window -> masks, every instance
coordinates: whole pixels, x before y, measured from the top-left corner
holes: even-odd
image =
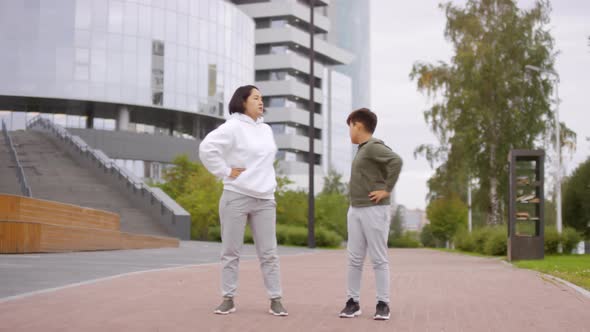
[[[215,64],[210,64],[208,68],[208,96],[214,96],[216,95],[217,81],[217,65]]]
[[[277,135],[282,134],[285,132],[285,125],[283,124],[270,124],[270,126],[273,132],[273,134]]]
[[[155,39],[152,43],[152,76],[151,80],[152,94],[152,105],[163,105],[164,76],[164,57],[165,51],[164,42]]]
[[[271,46],[270,47],[270,54],[285,54],[290,53],[289,47],[285,45],[273,45]]]
[[[150,172],[149,177],[154,180],[158,181],[161,180],[162,170],[161,164],[157,162],[151,162],[150,165]]]

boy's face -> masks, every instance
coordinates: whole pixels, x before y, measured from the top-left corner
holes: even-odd
[[[358,122],[350,122],[349,127],[349,133],[351,141],[354,144],[359,144],[360,139],[360,135],[364,129],[362,123]]]

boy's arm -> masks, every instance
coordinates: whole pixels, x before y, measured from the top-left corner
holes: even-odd
[[[386,187],[386,191],[390,193],[393,189],[399,177],[403,163],[402,159],[394,152],[388,147],[382,144],[372,144],[372,150],[373,159],[383,166],[382,166],[386,174],[385,179]]]

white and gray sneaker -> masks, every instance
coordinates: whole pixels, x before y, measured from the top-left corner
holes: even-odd
[[[281,302],[281,298],[275,298],[271,300],[269,312],[269,313],[275,316],[288,316],[288,312],[287,311],[283,306]]]
[[[214,313],[216,314],[225,315],[235,312],[236,310],[233,299],[232,297],[224,297],[222,303],[215,309]]]
[[[390,311],[389,306],[386,302],[380,301],[379,300],[376,306],[376,312],[374,316],[375,321],[376,320],[389,320],[390,318]]]

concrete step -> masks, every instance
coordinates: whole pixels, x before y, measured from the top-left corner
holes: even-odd
[[[92,170],[87,169],[80,165],[48,135],[34,131],[19,131],[12,137],[29,184],[35,198],[51,200],[108,211],[120,214],[121,218],[121,230],[132,233],[166,236],[170,235],[164,227],[147,213],[138,209],[130,199],[117,188],[106,183]]]
[[[19,186],[16,170],[16,165],[14,162],[10,153],[10,149],[6,146],[6,141],[3,134],[0,129],[0,193],[4,193],[16,195],[21,195],[20,184]]]

